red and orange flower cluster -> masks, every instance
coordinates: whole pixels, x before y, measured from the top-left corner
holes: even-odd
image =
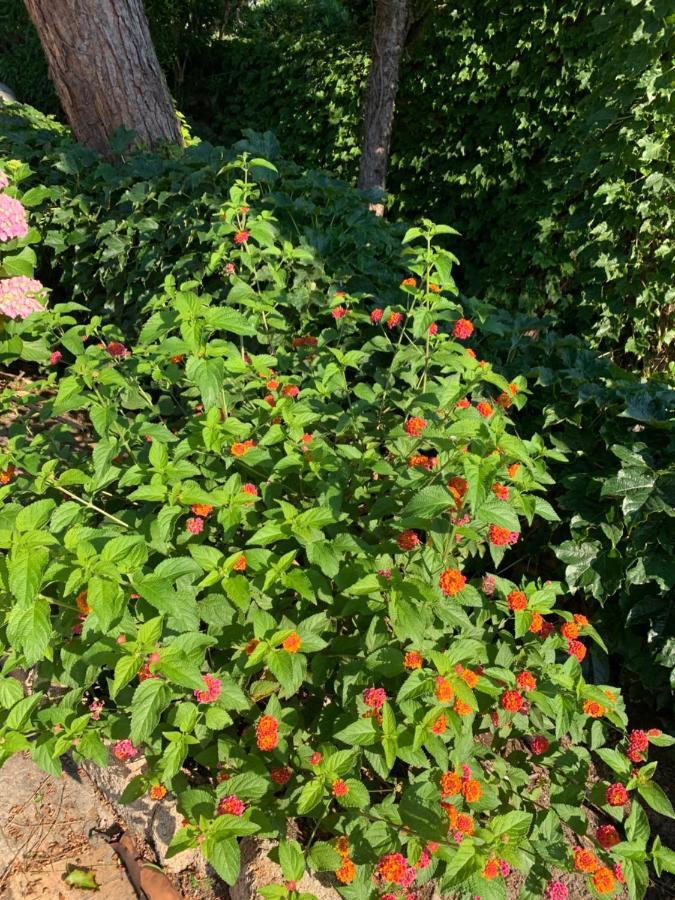
[[[258,748],[262,751],[267,752],[274,750],[277,746],[279,741],[278,728],[278,722],[274,716],[270,715],[263,715],[258,721],[256,728],[256,740]]]

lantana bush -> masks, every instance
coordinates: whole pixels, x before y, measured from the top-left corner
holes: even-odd
[[[630,730],[619,690],[593,681],[585,659],[590,642],[603,643],[587,616],[566,612],[561,584],[516,575],[537,568],[518,559],[520,533],[537,519],[557,516],[545,498],[548,450],[542,438],[519,439],[517,424],[529,390],[523,377],[507,382],[480,352],[481,323],[464,316],[452,278],[453,256],[443,247],[451,228],[426,222],[405,234],[400,258],[381,264],[400,268],[399,287],[386,297],[331,281],[310,244],[282,236],[268,200],[274,166],[245,156],[223,167],[218,249],[205,264],[208,276],[218,273],[223,289],[215,296],[199,280],[179,282],[170,276],[141,312],[133,340],[68,298],[48,297],[34,277],[28,207],[45,194],[20,191],[27,166],[6,164],[0,197],[0,346],[4,360],[31,363],[32,381],[6,387],[1,408],[9,431],[0,459],[1,760],[26,749],[45,771],[58,775],[64,753],[105,766],[111,758],[145,761],[123,798],[174,796],[185,822],[169,846],[171,855],[196,847],[230,885],[240,871],[239,837],[274,837],[285,882],[261,889],[266,899],[295,897],[304,870],[328,872],[346,900],[378,896],[411,900],[432,878],[443,895],[503,899],[510,879],[520,879],[519,897],[565,900],[564,872],[583,872],[592,895],[644,897],[650,870],[673,870],[673,856],[651,832],[643,804],[672,817],[670,801],[654,781],[648,748],[673,743],[658,730]]]

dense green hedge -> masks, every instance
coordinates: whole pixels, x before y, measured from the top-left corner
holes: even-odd
[[[591,344],[614,352],[625,364],[666,369],[673,337],[673,198],[671,121],[673,20],[667,0],[595,0],[581,5],[570,0],[555,4],[517,2],[501,9],[483,0],[465,3],[437,3],[415,28],[404,63],[391,160],[392,215],[426,215],[455,224],[461,233],[462,287],[510,309],[554,313],[568,329],[586,332]],[[172,0],[149,0],[146,4],[161,61],[182,109],[203,123],[203,131],[229,144],[240,137],[242,129],[274,130],[285,154],[303,166],[321,166],[352,180],[357,170],[361,125],[361,94],[367,71],[369,37],[362,8],[333,1],[307,7],[303,0],[269,3],[229,18],[225,29],[211,0],[197,0],[179,6]],[[26,25],[21,0],[11,0],[2,14],[5,38],[0,36],[0,80],[9,81],[24,99],[53,108],[44,84],[44,64]]]
[[[672,23],[666,24],[666,3],[609,3],[514,4],[498,11],[484,0],[442,5],[415,32],[403,67],[389,178],[394,213],[409,216],[425,213],[456,224],[462,234],[463,287],[513,309],[551,311],[564,318],[566,326],[589,329],[591,343],[616,350],[629,362],[642,361],[649,367],[664,365],[672,336],[672,222],[672,145],[668,141]],[[360,129],[360,96],[368,61],[367,35],[342,29],[336,35],[281,30],[273,42],[250,22],[224,45],[205,94],[214,98],[209,125],[230,141],[241,126],[276,130],[285,153],[353,178],[356,172]]]

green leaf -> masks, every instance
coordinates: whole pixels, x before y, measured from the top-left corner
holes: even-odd
[[[338,798],[339,804],[346,808],[368,809],[371,804],[370,794],[365,785],[356,779],[347,779],[345,782],[348,788],[348,792],[344,795]]]
[[[162,712],[168,704],[171,696],[171,690],[161,679],[151,678],[140,683],[134,693],[131,705],[131,730],[130,737],[133,744],[137,746],[150,738],[159,722]]]
[[[123,688],[132,680],[140,669],[142,664],[140,659],[130,655],[125,655],[118,660],[115,666],[113,685],[111,691],[111,695],[114,699],[122,688]]]
[[[20,650],[23,654],[27,665],[31,666],[44,658],[52,637],[52,627],[49,604],[46,599],[39,598],[34,600],[21,601],[14,606],[9,613],[7,627],[7,636],[12,645]]]
[[[22,508],[17,515],[15,522],[16,529],[20,532],[32,531],[41,529],[49,519],[50,515],[56,504],[52,499],[43,499],[32,503]]]
[[[284,879],[288,881],[299,881],[302,877],[305,871],[305,862],[303,853],[298,842],[294,840],[280,841],[278,849],[279,861]]]
[[[87,869],[76,867],[69,870],[64,882],[71,887],[83,890],[91,890],[98,891],[100,887],[96,880],[95,874],[91,869]]]
[[[638,792],[651,808],[662,815],[666,816],[670,818],[675,818],[675,811],[668,797],[659,785],[652,781],[642,784],[638,784],[637,788]]]
[[[497,836],[506,834],[512,839],[522,839],[528,834],[533,820],[532,814],[523,811],[513,810],[506,814],[496,816],[490,819],[489,826],[490,831]]]
[[[8,581],[10,590],[18,601],[25,604],[35,598],[39,590],[45,569],[49,560],[49,552],[43,547],[33,547],[22,549],[14,549],[9,558],[8,563],[9,577]]]
[[[628,775],[631,770],[630,761],[622,754],[615,750],[607,748],[598,748],[595,752],[611,770],[620,775]]]
[[[445,487],[437,486],[427,486],[418,491],[406,505],[402,511],[401,516],[427,519],[431,518],[447,510],[455,503],[450,493]]]
[[[377,742],[380,736],[379,732],[372,718],[363,719],[361,718],[333,735],[335,739],[352,746],[369,746]]]
[[[627,836],[630,841],[645,846],[650,834],[650,828],[647,816],[640,804],[634,802],[631,806],[631,811],[626,821],[625,826]]]
[[[204,855],[220,877],[229,885],[234,885],[238,877],[240,866],[240,854],[238,842],[234,838],[218,839],[209,835],[201,846]]]
[[[314,778],[303,786],[298,802],[297,811],[299,815],[305,815],[317,806],[321,801],[324,795],[324,781],[320,778]]]
[[[336,849],[329,842],[318,842],[312,845],[307,857],[307,861],[311,869],[318,871],[336,871],[342,864],[342,859]]]

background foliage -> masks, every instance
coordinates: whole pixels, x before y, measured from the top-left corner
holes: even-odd
[[[393,216],[426,214],[454,224],[460,232],[461,287],[509,309],[553,313],[567,330],[584,329],[592,345],[613,351],[618,359],[649,370],[668,367],[673,337],[673,149],[669,138],[672,107],[673,16],[667,0],[514,3],[497,11],[487,0],[472,0],[468,4],[429,3],[413,29],[404,64],[393,139],[389,181]],[[285,0],[248,9],[236,2],[151,0],[146,5],[160,58],[180,106],[211,135],[228,144],[240,138],[242,129],[274,130],[286,157],[354,180],[358,166],[362,94],[369,58],[368,5]],[[20,0],[10,0],[1,11],[0,79],[14,85],[20,96],[48,112],[57,109],[46,87],[44,62]]]

